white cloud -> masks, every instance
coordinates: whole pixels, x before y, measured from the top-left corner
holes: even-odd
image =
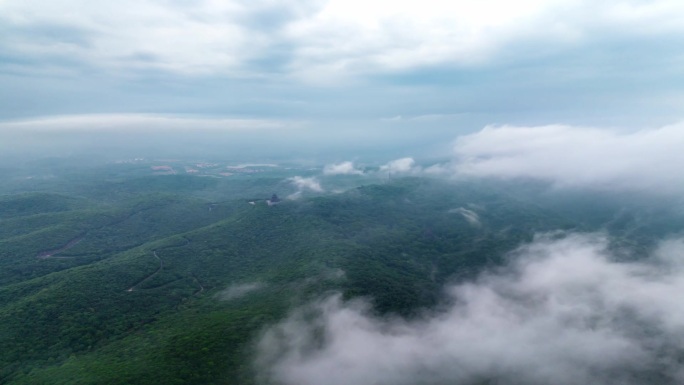
[[[559,385],[608,384],[633,385],[647,383],[672,384],[684,382],[684,373],[679,362],[684,346],[684,308],[678,295],[684,288],[684,243],[680,240],[664,242],[651,258],[638,262],[616,262],[604,237],[593,235],[569,235],[559,238],[557,234],[540,238],[516,251],[514,261],[507,269],[486,273],[475,281],[450,287],[451,305],[443,311],[412,321],[372,316],[364,301],[344,302],[337,296],[299,310],[267,331],[260,340],[257,371],[266,383],[332,385],[355,384],[396,385],[421,383],[462,385],[480,383],[541,385],[550,383]]]
[[[683,30],[681,20],[684,10],[681,2],[666,0],[643,2],[624,0],[603,3],[584,0],[523,0],[515,2],[497,0],[425,1],[395,1],[390,6],[382,0],[230,1],[207,0],[192,2],[152,0],[133,1],[127,0],[106,4],[77,0],[23,1],[0,1],[0,25],[5,25],[2,50],[30,58],[45,59],[61,57],[108,69],[161,69],[182,74],[230,74],[234,76],[267,76],[252,67],[253,61],[271,58],[272,52],[286,50],[287,54],[277,65],[292,74],[308,80],[336,81],[348,74],[383,72],[446,64],[469,65],[492,62],[521,42],[553,43],[552,47],[571,46],[596,37],[597,31],[610,30],[613,36],[656,35],[670,36]]]
[[[322,192],[323,189],[318,181],[313,177],[308,178],[299,176],[295,176],[287,179],[291,182],[298,188],[304,190],[308,190],[316,192]]]
[[[380,169],[381,172],[398,173],[414,173],[420,171],[420,167],[415,166],[415,160],[410,157],[406,157],[391,161],[386,164],[381,166]]]
[[[684,173],[680,172],[684,161],[684,123],[654,129],[649,129],[631,132],[559,125],[532,127],[487,127],[480,132],[458,138],[455,145],[456,160],[453,166],[457,174],[509,178],[538,178],[551,181],[561,186],[567,186],[618,189],[659,193],[678,193],[684,190]]]
[[[363,175],[364,172],[362,170],[355,168],[353,162],[349,161],[345,161],[343,162],[334,164],[326,165],[323,170],[323,175]]]
[[[16,34],[10,41],[11,48],[30,57],[43,55],[52,56],[67,55],[87,63],[112,69],[131,68],[155,68],[184,73],[201,73],[239,69],[241,62],[247,59],[262,42],[259,34],[251,36],[234,20],[245,12],[238,2],[226,2],[204,1],[191,7],[180,2],[126,0],[109,4],[102,4],[79,0],[60,0],[47,3],[29,0],[24,2],[2,2],[0,9],[5,16],[3,22],[19,30],[37,28],[66,28],[82,34],[81,40],[75,44],[66,40],[60,41],[60,30],[51,38],[37,39]]]
[[[293,69],[304,77],[328,78],[332,73],[343,73],[374,72],[378,70],[400,70],[445,63],[473,64],[484,61],[505,41],[517,36],[529,34],[532,25],[539,24],[538,16],[554,5],[544,1],[532,0],[515,3],[496,1],[471,1],[449,2],[434,0],[423,2],[402,1],[394,2],[390,8],[386,2],[378,0],[363,1],[359,0],[343,1],[333,0],[327,2],[320,12],[291,24],[286,30],[293,40],[299,42]]]
[[[627,0],[602,3],[579,0],[529,0],[514,2],[495,0],[471,0],[457,1],[429,0],[420,2],[410,1],[394,1],[390,7],[383,0],[330,0],[322,3],[320,10],[290,23],[283,30],[290,41],[295,43],[291,71],[302,79],[320,82],[338,82],[348,79],[347,75],[401,71],[442,65],[473,66],[485,65],[518,57],[521,45],[537,45],[537,54],[543,56],[546,52],[577,47],[609,30],[613,36],[660,35],[667,36],[682,31],[681,18],[684,13],[684,6],[674,1],[636,2]]]
[[[476,212],[462,207],[460,207],[456,209],[452,209],[447,212],[452,213],[456,213],[461,214],[465,220],[472,225],[476,227],[482,226],[480,221],[479,216]]]
[[[287,199],[297,199],[306,191],[319,192],[323,192],[324,190],[320,184],[320,182],[314,177],[306,177],[296,176],[286,179],[291,183],[297,188],[296,192],[288,196]]]

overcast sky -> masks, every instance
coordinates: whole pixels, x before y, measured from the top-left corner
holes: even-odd
[[[76,0],[0,0],[0,127],[7,130],[7,121],[29,121],[27,125],[85,126],[120,115],[115,122],[146,122],[174,118],[177,126],[213,126],[238,119],[244,130],[257,126],[309,128],[319,130],[417,130],[432,138],[444,138],[478,130],[488,124],[536,125],[559,124],[625,128],[657,127],[678,122],[682,117],[684,85],[684,3],[680,1],[617,0],[606,2],[575,0],[464,1],[294,0],[123,0],[115,2]]]

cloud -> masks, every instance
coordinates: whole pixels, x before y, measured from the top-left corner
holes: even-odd
[[[262,283],[254,282],[256,283],[236,284],[232,285],[227,288],[216,294],[216,297],[221,300],[228,301],[241,298],[251,293],[261,289],[266,286]]]
[[[343,162],[334,164],[326,165],[323,170],[323,175],[363,175],[364,173],[362,170],[355,168],[353,162],[349,161],[345,161]]]
[[[99,131],[114,131],[118,132],[130,130],[137,131],[144,127],[146,131],[152,130],[175,131],[195,131],[202,130],[217,131],[281,129],[301,127],[301,123],[263,119],[213,118],[197,118],[168,115],[142,114],[92,114],[90,115],[73,115],[57,116],[0,122],[0,134],[4,131],[47,132],[73,132],[98,130]]]
[[[428,0],[424,2],[398,1],[390,8],[381,0],[355,0],[341,1],[333,0],[322,3],[320,10],[287,25],[285,29],[290,40],[299,43],[295,46],[292,69],[306,78],[323,79],[340,78],[340,74],[384,72],[399,72],[413,69],[446,65],[470,67],[495,63],[516,57],[531,44],[537,47],[535,55],[542,56],[549,52],[574,48],[596,38],[599,31],[610,31],[613,36],[658,35],[683,30],[677,24],[684,7],[672,1],[644,2],[617,1],[606,4],[584,1],[557,0],[553,1],[529,0],[513,3],[495,0],[446,2],[438,0]]]
[[[413,144],[447,140],[455,128],[463,132],[493,122],[550,122],[630,124],[658,124],[680,118],[679,105],[683,93],[676,81],[682,74],[681,58],[676,48],[684,43],[681,20],[684,5],[666,0],[639,2],[628,0],[599,2],[584,0],[467,1],[397,1],[389,8],[384,1],[292,0],[201,0],[193,2],[176,0],[126,0],[103,5],[83,0],[23,1],[0,1],[0,89],[0,114],[9,117],[112,112],[167,112],[285,116],[316,120],[324,133],[336,136],[338,131],[359,130],[364,136],[381,137],[377,132],[391,126],[392,132],[385,136],[391,144],[404,139],[410,128]]]
[[[391,161],[384,165],[380,166],[380,172],[399,173],[412,173],[420,171],[420,167],[415,166],[415,160],[410,157],[406,157]]]
[[[476,227],[482,226],[481,225],[481,221],[480,223],[479,215],[475,212],[462,207],[460,207],[456,209],[452,209],[447,212],[452,213],[457,213],[462,215],[464,219],[465,219],[472,225]]]
[[[659,128],[627,132],[623,131],[558,125],[530,127],[505,126],[485,128],[479,132],[458,138],[454,148],[456,160],[453,166],[456,173],[462,175],[507,178],[537,178],[551,181],[560,186],[617,189],[658,193],[681,193],[684,186],[684,174],[680,171],[684,160],[684,123]]]
[[[286,179],[296,187],[297,191],[286,198],[289,199],[297,199],[301,196],[304,191],[323,192],[324,190],[320,184],[320,182],[314,177],[306,177],[297,176]]]
[[[634,385],[647,383],[674,384],[684,381],[680,358],[684,350],[684,308],[677,293],[684,291],[684,242],[677,240],[663,242],[651,257],[638,262],[619,262],[609,249],[608,240],[599,235],[544,235],[516,251],[509,267],[485,273],[476,280],[448,288],[450,306],[414,321],[371,315],[369,303],[357,300],[345,302],[337,295],[293,312],[288,318],[266,331],[260,340],[256,365],[261,381],[274,384],[327,385],[358,384],[449,384],[460,385],[484,383],[541,385],[550,383],[559,385],[608,384]]]
[[[177,1],[136,1],[125,0],[116,4],[98,5],[82,0],[59,0],[46,4],[30,0],[22,3],[0,2],[1,23],[11,27],[12,34],[5,44],[8,51],[25,57],[50,58],[68,56],[84,64],[112,70],[159,69],[182,74],[201,74],[241,70],[242,64],[265,45],[264,35],[257,30],[252,31],[236,20],[246,17],[251,11],[238,1],[225,2],[205,1],[193,4]],[[65,27],[80,33],[79,44],[72,43],[75,39],[65,40],[60,32]],[[42,35],[36,36],[38,31],[44,31]]]
[[[421,122],[442,121],[462,117],[464,114],[423,114],[425,115],[409,116],[405,116],[399,115],[389,118],[383,118],[379,120],[383,121],[396,122],[404,121]]]
[[[5,26],[1,50],[17,58],[25,58],[48,68],[61,60],[65,70],[74,62],[112,70],[159,70],[188,75],[227,74],[237,77],[261,77],[283,72],[311,80],[334,81],[350,74],[389,72],[448,64],[468,66],[491,62],[515,55],[515,49],[523,42],[532,42],[540,46],[549,45],[543,51],[571,48],[599,35],[597,31],[611,32],[610,36],[671,36],[683,30],[680,20],[684,7],[679,2],[668,0],[637,2],[625,0],[600,3],[583,0],[526,0],[513,3],[499,0],[470,0],[451,2],[436,0],[394,2],[391,8],[382,0],[230,1],[203,1],[195,2],[150,0],[140,1],[124,0],[106,6],[82,0],[57,0],[47,3],[38,0],[0,1],[0,25]],[[26,70],[26,66],[15,66],[15,70]]]

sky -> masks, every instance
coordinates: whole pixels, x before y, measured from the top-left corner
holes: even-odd
[[[49,132],[204,130],[226,131],[230,135],[267,128],[291,137],[307,135],[315,142],[330,139],[352,146],[394,138],[396,144],[424,146],[480,130],[487,125],[543,126],[556,124],[628,130],[656,128],[679,123],[684,99],[684,2],[623,0],[600,2],[577,0],[466,1],[292,0],[124,0],[112,3],[77,0],[0,0],[0,131],[11,136],[29,132],[34,138]]]

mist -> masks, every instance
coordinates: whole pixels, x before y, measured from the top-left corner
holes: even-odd
[[[344,159],[360,157],[378,162],[394,158],[408,151],[428,157],[448,154],[448,141],[463,130],[456,127],[418,135],[413,127],[400,127],[382,122],[366,122],[362,124],[354,121],[332,122],[286,118],[272,119],[250,116],[224,117],[198,115],[146,114],[95,114],[85,115],[43,117],[25,120],[0,120],[0,156],[8,161],[41,159],[47,157],[87,157],[93,159],[111,160],[127,157],[155,157],[230,160],[239,161],[294,161],[314,163],[329,163]],[[331,169],[332,174],[360,172],[342,163],[341,168]]]
[[[626,251],[612,248],[610,239],[601,234],[541,234],[533,241],[510,253],[508,265],[483,272],[476,280],[446,286],[444,303],[439,310],[431,310],[414,319],[375,315],[369,300],[344,301],[340,295],[332,295],[294,311],[284,320],[266,330],[258,342],[258,354],[255,365],[261,383],[334,385],[363,384],[552,384],[569,385],[592,384],[675,384],[684,381],[681,359],[684,352],[684,307],[677,295],[684,289],[684,242],[680,239],[663,240],[649,255],[632,255],[625,262]]]
[[[620,190],[666,194],[681,194],[684,183],[679,167],[684,163],[684,127],[682,122],[662,127],[633,130],[604,129],[561,125],[533,126],[488,126],[475,133],[458,137],[454,145],[453,173],[460,176],[466,175],[479,177],[512,178],[531,178],[549,181],[561,188]]]
[[[229,301],[241,298],[253,292],[263,289],[266,286],[262,283],[258,282],[251,282],[253,283],[234,284],[216,294],[215,297],[221,300],[225,301]]]

